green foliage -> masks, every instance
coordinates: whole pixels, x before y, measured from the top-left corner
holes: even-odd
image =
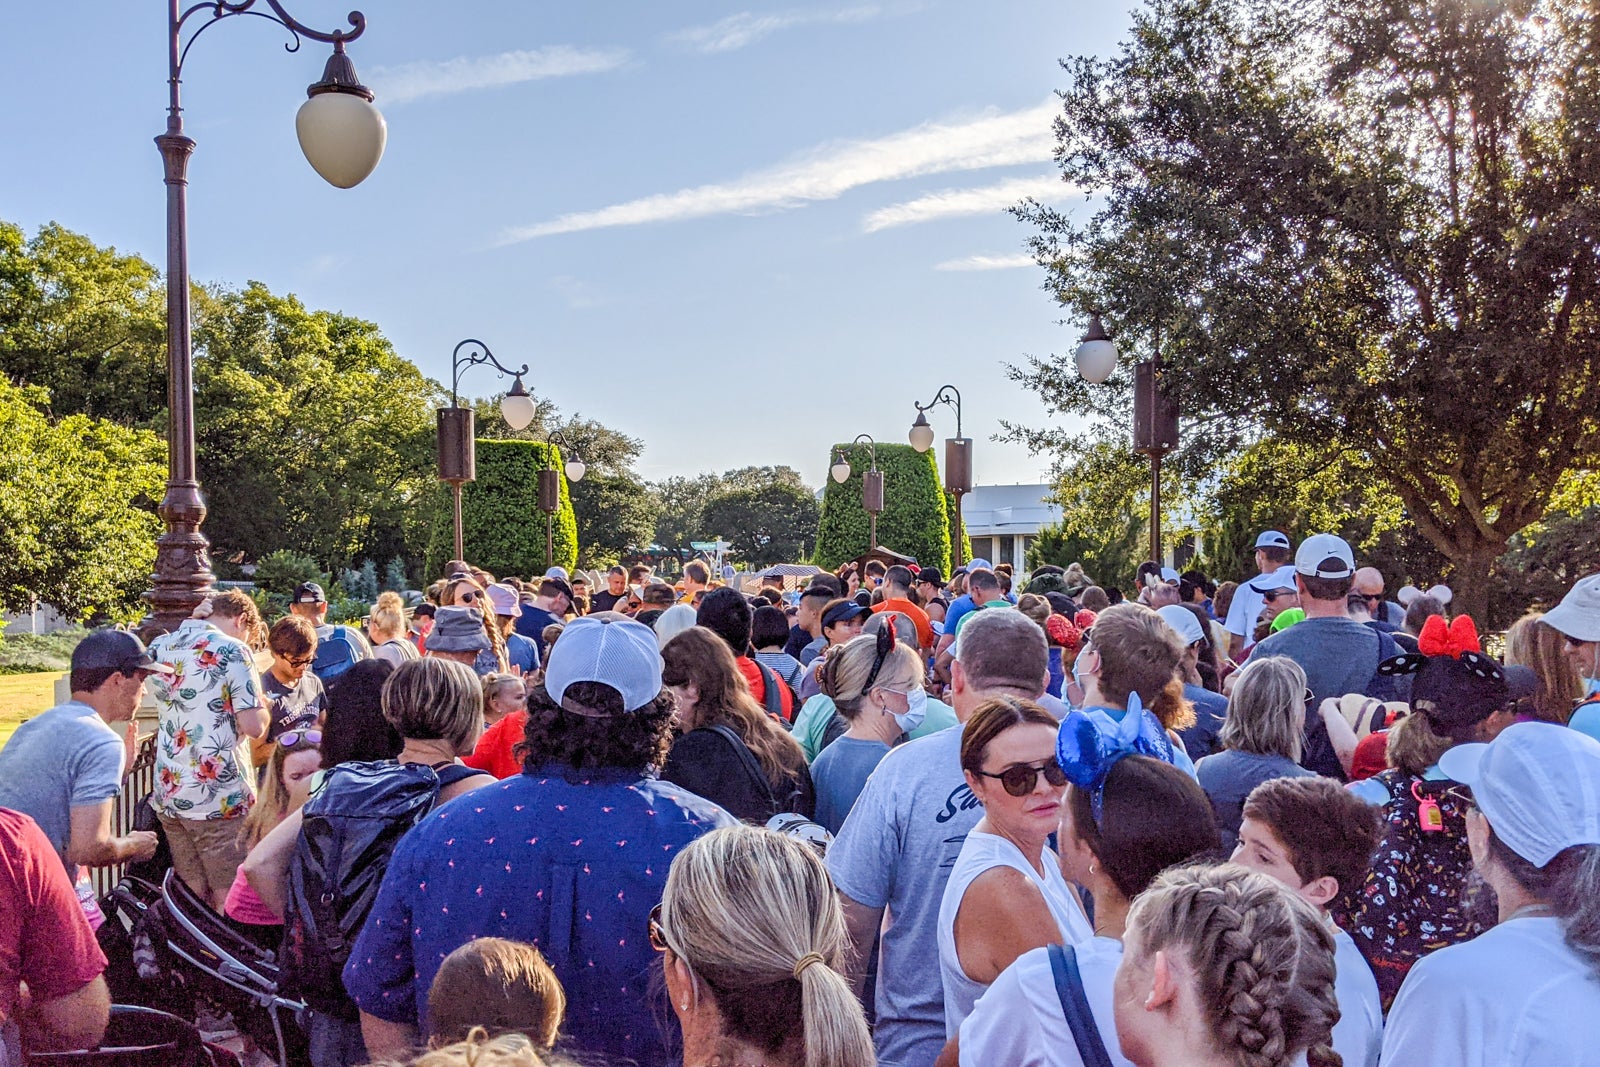
[[[757,489],[777,484],[803,489],[808,492],[797,471],[785,466],[752,466],[728,471],[721,475],[707,473],[691,478],[675,476],[655,485],[660,504],[655,530],[655,542],[681,559],[692,558],[691,542],[708,540],[717,533],[704,523],[704,508],[711,498],[727,491]]]
[[[548,462],[559,473],[565,464],[558,448],[533,441],[480,439],[476,443],[477,480],[463,487],[463,541],[468,560],[496,575],[527,578],[545,573],[551,563],[572,569],[577,561],[577,527],[566,477],[560,476],[559,508],[554,516],[554,560],[546,559],[546,514],[538,508],[538,473]],[[446,487],[436,494],[438,508],[426,558],[428,574],[441,573],[444,564],[453,554],[450,492]]]
[[[1383,0],[1149,0],[1118,55],[1069,59],[1056,152],[1067,184],[1096,190],[1097,212],[1071,215],[1031,203],[1018,214],[1037,228],[1033,251],[1050,267],[1045,288],[1077,313],[1097,308],[1125,357],[1147,358],[1158,345],[1167,363],[1167,385],[1188,418],[1185,448],[1170,460],[1183,477],[1201,480],[1230,455],[1261,441],[1355,459],[1375,484],[1401,501],[1409,524],[1454,566],[1468,608],[1480,608],[1484,576],[1515,534],[1542,516],[1565,472],[1600,466],[1600,289],[1592,281],[1600,218],[1588,207],[1600,173],[1590,134],[1600,123],[1600,24],[1589,7],[1562,0],[1477,3]],[[1131,402],[1130,358],[1106,386],[1088,386],[1063,356],[1012,370],[1057,415],[1091,419],[1090,441],[1117,440]],[[1060,431],[1011,427],[1014,438],[1072,457],[1088,443]]]
[[[570,486],[580,548],[578,565],[589,568],[608,567],[626,556],[647,551],[653,538],[661,503],[652,488],[630,472],[610,473],[591,469],[581,481]]]
[[[348,597],[355,600],[362,601],[369,605],[376,601],[379,591],[379,585],[375,563],[369,559],[358,569],[347,569],[342,572],[339,583]]]
[[[404,592],[408,587],[408,580],[404,563],[400,557],[396,556],[389,561],[385,568],[381,591]]]
[[[775,481],[762,487],[730,489],[709,498],[703,509],[702,522],[714,535],[730,542],[738,558],[749,567],[758,568],[786,562],[797,562],[808,557],[817,537],[819,510],[814,494],[802,487]]]
[[[79,621],[101,613],[127,622],[141,615],[140,595],[147,588],[155,557],[155,539],[161,528],[153,510],[162,493],[166,474],[164,445],[154,434],[77,414],[53,421],[43,413],[49,399],[40,388],[19,389],[0,375],[0,519],[0,607],[24,613],[36,599]]]
[[[323,572],[315,560],[308,555],[287,549],[279,549],[262,557],[252,578],[260,589],[283,598],[286,602],[297,585],[306,582],[314,582],[326,589],[331,585],[328,575]]]
[[[90,631],[77,627],[71,627],[46,634],[17,634],[0,644],[0,675],[46,672],[65,672],[69,670],[72,650]]]
[[[878,519],[878,541],[882,547],[916,558],[920,564],[936,566],[948,575],[950,567],[951,542],[949,509],[952,505],[941,487],[933,453],[919,453],[908,445],[880,444],[876,445],[877,465],[884,475],[885,509]],[[867,444],[834,446],[846,450],[852,476],[842,485],[829,479],[823,495],[815,560],[817,565],[831,570],[867,552],[869,545],[869,517],[862,507],[862,475],[870,467],[870,453]]]

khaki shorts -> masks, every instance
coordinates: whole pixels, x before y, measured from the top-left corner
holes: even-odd
[[[190,888],[220,911],[247,851],[240,841],[243,818],[220,820],[196,820],[176,818],[163,814],[158,817],[166,835],[176,873]]]

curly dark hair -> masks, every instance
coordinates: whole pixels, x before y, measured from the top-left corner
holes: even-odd
[[[528,690],[528,717],[522,742],[513,751],[529,770],[548,763],[558,763],[573,771],[608,769],[644,772],[664,766],[672,741],[676,698],[664,688],[651,704],[632,712],[624,712],[619,691],[603,683],[581,682],[569,685],[564,696],[601,714],[589,716],[568,711],[552,699],[541,682]]]

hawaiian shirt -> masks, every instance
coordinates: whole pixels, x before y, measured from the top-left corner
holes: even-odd
[[[204,620],[190,620],[150,643],[150,654],[159,662],[175,667],[175,674],[150,676],[160,715],[156,751],[157,785],[151,800],[157,812],[172,817],[200,820],[239,818],[247,814],[255,799],[255,784],[249,754],[236,727],[235,712],[262,707],[263,698],[251,651],[242,641],[225,634]]]

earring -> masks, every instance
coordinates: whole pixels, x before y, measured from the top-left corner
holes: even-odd
[[[1097,870],[1095,863],[1091,862],[1088,869],[1088,873],[1091,875],[1095,874]]]

